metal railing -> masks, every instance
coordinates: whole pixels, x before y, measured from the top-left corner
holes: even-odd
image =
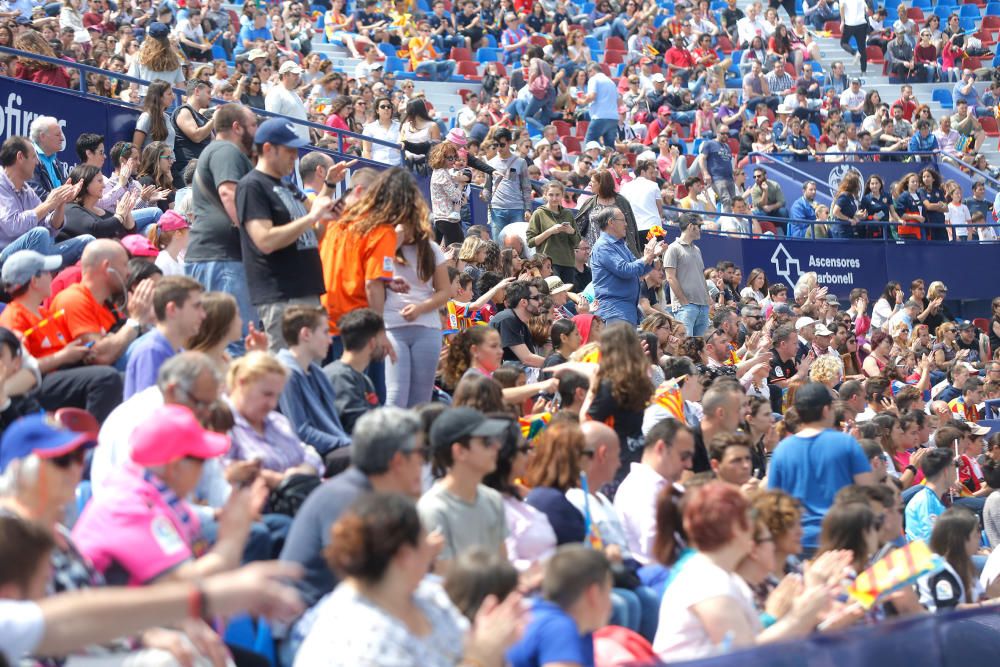
[[[99,74],[113,79],[148,87],[151,81],[80,63],[44,56],[7,47],[0,46],[0,52],[68,68],[73,68],[80,72],[78,90],[29,81],[27,82],[95,100],[118,104],[129,108],[140,109],[142,107],[117,98],[110,98],[90,92],[87,88],[85,73]],[[268,111],[245,104],[260,116],[281,118],[298,125],[323,132],[336,134],[338,138],[338,152],[344,154],[345,139],[357,139],[402,151],[403,145],[335,128],[322,124]],[[187,94],[184,88],[172,87],[179,99]],[[213,102],[221,105],[228,102],[218,98],[212,98]],[[8,78],[17,79],[9,74]]]

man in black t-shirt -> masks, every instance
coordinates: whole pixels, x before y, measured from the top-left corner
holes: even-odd
[[[331,217],[332,201],[325,188],[313,201],[307,212],[307,198],[298,188],[281,180],[294,170],[299,148],[308,144],[307,140],[299,138],[293,125],[287,119],[271,118],[260,125],[254,139],[259,157],[256,168],[238,181],[236,201],[244,266],[251,297],[270,339],[269,347],[273,353],[284,347],[281,326],[284,310],[292,304],[321,306],[319,296],[325,292],[315,227],[326,218]],[[330,167],[326,181],[334,183],[343,177],[346,164]]]
[[[540,368],[545,359],[538,355],[527,323],[529,318],[540,313],[541,305],[541,298],[537,288],[524,281],[517,281],[506,287],[506,309],[493,317],[489,324],[500,333],[503,350],[503,361],[518,361],[528,367]]]
[[[772,412],[782,413],[783,390],[788,388],[790,380],[800,372],[795,360],[798,344],[798,337],[795,329],[792,325],[785,324],[777,327],[772,335],[772,351],[768,381],[772,410]]]

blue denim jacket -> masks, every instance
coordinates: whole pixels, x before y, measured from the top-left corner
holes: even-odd
[[[651,271],[653,265],[635,258],[623,239],[617,239],[602,231],[592,250],[591,263],[595,296],[598,303],[597,314],[604,320],[624,320],[636,326],[639,321],[638,303],[640,294],[639,278]]]

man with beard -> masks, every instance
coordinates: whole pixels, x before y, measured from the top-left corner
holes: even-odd
[[[540,368],[545,359],[536,353],[536,348],[527,323],[530,317],[540,314],[541,306],[541,297],[536,287],[524,281],[517,281],[506,287],[506,309],[492,318],[488,324],[500,333],[503,350],[503,361],[518,361],[526,366]]]
[[[746,344],[746,340],[748,336],[755,332],[762,331],[765,321],[759,306],[755,304],[749,304],[742,307],[740,311],[740,321],[738,325],[738,336],[737,343],[742,347]]]
[[[123,302],[126,296],[126,280],[128,276],[128,254],[118,240],[98,239],[85,248],[81,262],[82,277],[81,282],[70,286],[56,295],[51,304],[51,312],[64,311],[63,320],[70,340],[91,346],[85,361],[91,364],[113,365],[142,331],[153,324],[155,320],[152,304],[154,285],[152,280],[146,279],[137,284],[127,301],[127,318],[122,322],[122,314],[111,304]]]
[[[194,212],[197,223],[191,227],[189,241],[185,256],[185,270],[209,291],[227,292],[236,298],[246,335],[248,323],[257,322],[257,313],[251,302],[246,273],[243,263],[238,218],[236,207],[236,186],[238,181],[254,168],[250,160],[257,123],[256,117],[250,109],[240,104],[225,104],[213,114],[216,137],[200,154],[192,185]],[[242,344],[234,344],[238,353],[242,349]]]

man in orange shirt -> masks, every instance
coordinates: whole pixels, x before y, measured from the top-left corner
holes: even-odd
[[[118,241],[101,239],[86,246],[81,262],[82,274],[81,282],[67,287],[52,300],[52,312],[64,311],[62,318],[70,339],[91,346],[87,360],[93,364],[114,365],[133,341],[156,320],[151,307],[154,284],[149,278],[139,283],[131,295],[127,295],[126,284],[128,273],[128,254]],[[111,311],[106,304],[125,299],[128,318],[121,324],[117,310]]]
[[[82,365],[92,350],[83,342],[73,339],[66,326],[65,313],[57,309],[51,311],[41,306],[51,293],[52,273],[62,265],[62,258],[58,256],[46,256],[30,250],[22,250],[11,255],[3,265],[2,279],[11,301],[0,315],[0,325],[21,334],[24,348],[37,360],[42,379],[39,388],[39,401],[48,411],[67,406],[85,408],[101,422],[122,399],[122,381],[119,372],[110,366]]]
[[[428,76],[431,81],[448,81],[456,68],[456,60],[443,60],[434,48],[430,25],[427,21],[420,21],[417,28],[417,35],[409,40],[407,46],[412,70],[419,78],[423,75]]]

